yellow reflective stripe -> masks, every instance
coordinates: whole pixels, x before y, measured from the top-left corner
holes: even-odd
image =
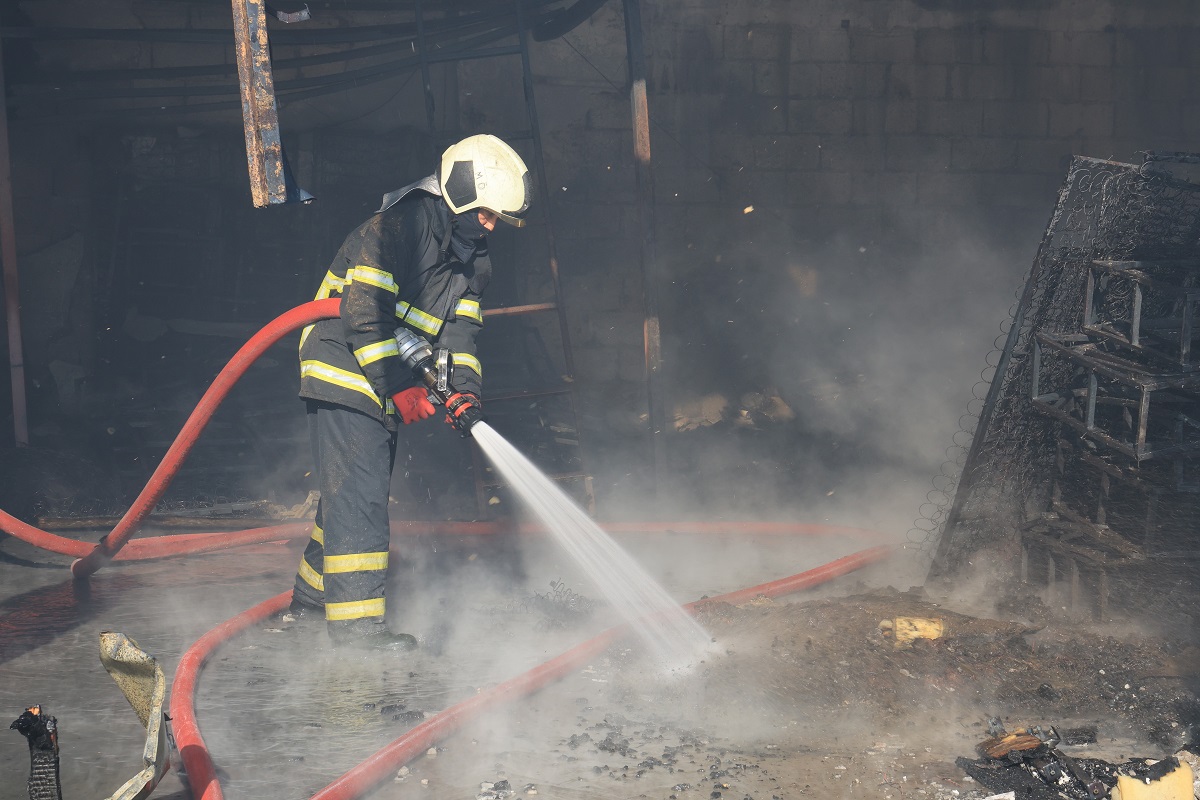
[[[325,574],[345,573],[363,571],[387,570],[388,564],[388,551],[371,553],[340,555],[332,556],[326,555],[324,561],[324,568]]]
[[[346,620],[385,615],[385,598],[377,598],[368,600],[337,603],[326,603],[325,607],[327,620]]]
[[[349,272],[347,283],[355,280],[387,290],[394,295],[398,293],[398,288],[392,275],[388,272],[371,267],[360,265]]]
[[[378,405],[382,405],[381,401],[364,376],[314,360],[301,361],[301,378],[308,377],[361,393],[372,399]]]
[[[396,414],[397,412],[393,401],[390,397],[386,398],[384,408],[385,414]]]
[[[399,301],[397,306],[396,316],[401,320],[435,337],[440,331],[444,321],[427,313],[416,307],[404,301]]]
[[[303,348],[305,342],[308,336],[311,332],[315,326],[315,324],[309,324],[302,330],[302,334],[300,338],[300,348]],[[323,299],[322,297],[317,299]]]
[[[386,340],[357,349],[353,353],[359,364],[364,367],[389,356],[399,356],[398,344],[394,337]]]
[[[312,539],[323,546],[324,544],[324,537],[322,528],[314,525],[314,528],[311,537]]]
[[[310,566],[306,560],[302,558],[298,572],[300,577],[313,588],[319,591],[324,591],[323,580],[323,576]]]
[[[326,299],[334,292],[339,292],[343,291],[344,287],[352,281],[352,271],[348,274],[346,278],[340,278],[329,270],[323,280],[316,299]]]
[[[455,366],[462,366],[472,370],[482,377],[482,370],[480,361],[474,355],[466,353],[456,353],[452,355],[453,361]]]
[[[464,316],[473,319],[482,324],[483,322],[482,314],[479,302],[467,299],[460,299],[456,307],[456,316]]]

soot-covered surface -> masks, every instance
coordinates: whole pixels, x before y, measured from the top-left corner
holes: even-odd
[[[637,641],[624,641],[578,672],[525,701],[488,715],[418,760],[373,795],[378,798],[503,796],[700,798],[883,797],[984,797],[986,793],[953,764],[986,736],[986,718],[999,715],[1010,729],[1026,724],[1096,725],[1100,741],[1078,753],[1115,760],[1170,753],[1189,735],[1196,720],[1196,651],[1141,632],[1051,621],[1035,600],[1022,599],[996,620],[954,613],[917,593],[865,589],[886,579],[876,570],[828,586],[822,599],[704,604],[700,619],[715,639],[714,650],[690,672],[667,680],[647,669]],[[229,798],[304,798],[428,715],[549,658],[610,624],[606,609],[587,604],[596,594],[549,543],[537,538],[521,541],[514,551],[480,543],[400,541],[392,592],[392,625],[424,636],[424,650],[403,657],[340,656],[331,650],[320,625],[272,619],[231,642],[209,664],[200,683],[197,712]],[[169,677],[185,649],[211,626],[291,585],[295,549],[274,547],[166,562],[111,566],[93,578],[86,592],[66,580],[66,562],[5,540],[2,551],[17,562],[0,562],[0,684],[13,717],[36,701],[60,719],[65,797],[104,796],[135,772],[142,734],[134,714],[97,662],[96,633],[121,629],[162,660]],[[624,542],[683,601],[810,568],[861,546],[846,541],[742,541],[662,537]],[[898,652],[877,624],[897,616],[942,618],[946,636]],[[29,765],[22,738],[1,739],[0,781],[22,787]],[[172,774],[155,796],[181,799],[184,789]]]

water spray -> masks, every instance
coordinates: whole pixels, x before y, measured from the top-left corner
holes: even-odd
[[[402,361],[410,368],[417,379],[428,391],[430,402],[446,408],[452,423],[464,437],[470,436],[470,429],[477,423],[485,420],[482,411],[463,394],[454,388],[448,379],[453,369],[453,360],[448,350],[439,349],[436,355],[430,344],[423,338],[405,328],[397,328],[395,335]]]

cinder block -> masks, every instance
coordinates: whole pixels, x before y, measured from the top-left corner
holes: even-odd
[[[655,188],[656,192],[656,202],[664,204],[699,204],[719,202],[721,198],[722,180],[720,171],[716,172],[702,166],[696,165],[682,170],[674,170],[666,173],[656,172]]]
[[[892,29],[884,33],[853,28],[850,31],[850,59],[859,62],[883,62],[912,63],[915,56],[915,32],[910,29]]]
[[[877,172],[883,170],[885,162],[884,138],[880,136],[833,136],[822,138],[820,164],[822,170],[841,172]]]
[[[920,100],[917,104],[918,109],[917,132],[938,135],[964,135],[981,133],[983,126],[983,100]]]
[[[1061,174],[993,173],[985,177],[988,204],[1003,206],[1036,206],[1051,208],[1061,182]]]
[[[1076,103],[1081,101],[1081,73],[1083,68],[1072,65],[1034,67],[1028,74],[1031,82],[1027,85],[1018,84],[1014,86],[1013,99],[1022,100],[1044,100],[1050,103]]]
[[[966,64],[949,67],[949,97],[957,99],[987,100],[1002,99],[1012,99],[1015,93],[1014,85],[1018,72],[1029,74],[1030,68],[1015,70],[1010,65],[986,64]]]
[[[1183,65],[1183,45],[1185,37],[1182,28],[1167,28],[1139,29],[1122,26],[1117,31],[1115,37],[1115,66],[1122,68],[1158,68]]]
[[[920,172],[917,176],[918,202],[923,205],[936,206],[951,206],[956,207],[974,205],[984,193],[988,177],[981,173]]]
[[[851,200],[853,173],[843,172],[814,171],[815,172],[798,172],[789,174],[789,204],[798,206],[838,204],[847,204]]]
[[[753,61],[753,90],[755,94],[778,97],[788,97],[789,65],[777,61]]]
[[[888,104],[886,100],[880,99],[857,99],[853,101],[851,135],[882,135],[886,132],[887,109]]]
[[[818,96],[820,88],[820,71],[823,65],[812,63],[791,63],[789,68],[788,92],[791,97],[800,97],[804,98]]]
[[[708,91],[722,91],[727,95],[740,95],[751,91],[754,81],[754,72],[755,62],[747,60],[726,60],[720,63],[719,74],[719,82],[709,87]]]
[[[738,203],[740,209],[752,206],[761,211],[786,203],[790,195],[790,173],[780,170],[768,170],[746,169],[730,175],[722,187],[722,198]]]
[[[901,99],[939,99],[948,97],[947,66],[938,64],[922,65],[903,63],[891,64],[888,74],[887,95]]]
[[[1184,27],[1179,30],[1180,45],[1180,66],[1194,67],[1200,66],[1200,27]]]
[[[884,95],[887,85],[885,81],[887,66],[882,63],[832,63],[819,65],[819,96],[833,98],[855,98],[880,97]]]
[[[983,58],[983,35],[976,27],[961,27],[952,29],[933,28],[915,31],[915,61],[920,64],[947,64],[980,63]]]
[[[1114,114],[1113,104],[1055,104],[1049,106],[1049,134],[1053,137],[1092,136],[1105,136],[1113,134]]]
[[[790,29],[783,25],[730,26],[726,25],[723,32],[723,40],[724,44],[723,57],[728,60],[735,59],[758,60],[784,60],[790,55]]]
[[[1177,99],[1197,96],[1196,70],[1180,67],[1160,67],[1144,73],[1145,77],[1142,94],[1146,97],[1160,100]]]
[[[918,200],[917,183],[917,172],[878,172],[876,173],[856,173],[851,176],[851,201],[857,205],[878,204],[901,207],[914,205]]]
[[[720,30],[715,27],[701,29],[689,27],[677,32],[675,50],[667,60],[671,65],[674,79],[672,83],[674,91],[709,93],[719,84],[722,64]],[[620,70],[605,74],[621,74],[624,69],[624,65]]]
[[[1011,101],[984,101],[984,122],[983,131],[986,135],[1045,136],[1047,129],[1047,104],[1039,102]]]
[[[852,123],[852,104],[851,100],[831,99],[806,99],[793,101],[789,105],[789,131],[799,133],[848,134]]]
[[[1048,31],[1023,28],[992,27],[984,30],[984,62],[1000,64],[1045,64],[1050,62],[1049,35]],[[1064,63],[1075,63],[1068,61]]]
[[[951,166],[958,171],[981,171],[986,172],[1016,169],[1018,144],[1016,139],[991,137],[965,137],[952,140],[952,149]]]
[[[1050,52],[1049,61],[1054,64],[1068,64],[1092,66],[1109,66],[1113,65],[1116,46],[1115,33],[1080,31],[1071,32],[1054,31],[1050,32]]]
[[[1200,137],[1200,101],[1192,100],[1181,102],[1181,131],[1184,135],[1192,137]]]
[[[1057,174],[1062,177],[1070,163],[1071,157],[1082,150],[1081,141],[1077,139],[1022,139],[1017,142],[1017,169],[1022,172],[1029,173]]]
[[[796,62],[844,62],[850,60],[850,35],[848,30],[837,28],[793,28],[791,61]]]
[[[1119,138],[1153,138],[1178,137],[1182,132],[1180,113],[1180,104],[1175,101],[1145,100],[1137,103],[1121,104],[1115,108],[1115,135]],[[1145,147],[1156,146],[1147,141]]]
[[[919,116],[919,102],[914,100],[904,100],[890,99],[886,102],[885,111],[885,129],[888,136],[897,135],[912,134],[917,131]]]
[[[820,136],[809,134],[787,134],[763,135],[753,137],[755,167],[769,169],[808,170],[819,168],[820,155]]]
[[[593,91],[586,94],[589,103],[583,119],[586,129],[599,131],[612,130],[630,131],[632,125],[632,111],[628,96],[624,92],[608,91]],[[539,116],[542,105],[538,104]]]
[[[1114,81],[1114,72],[1111,68],[1082,66],[1079,69],[1080,81],[1079,102],[1101,102],[1110,101],[1115,98]]]
[[[951,141],[948,137],[926,136],[889,136],[885,145],[886,169],[890,171],[905,172],[921,172],[944,171],[950,168],[952,161],[952,150]]]

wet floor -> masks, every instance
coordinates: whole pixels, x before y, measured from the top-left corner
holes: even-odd
[[[226,798],[305,798],[430,714],[544,661],[615,622],[594,588],[550,541],[540,537],[455,539],[397,538],[389,598],[389,625],[421,636],[425,646],[416,655],[348,656],[332,650],[320,624],[269,621],[228,643],[205,668],[197,698],[198,722],[217,763]],[[161,660],[169,681],[185,649],[212,626],[290,587],[298,547],[262,546],[228,553],[152,562],[111,565],[82,586],[69,581],[68,558],[40,553],[13,539],[0,540],[0,697],[12,720],[35,702],[59,719],[63,790],[67,799],[107,796],[138,770],[144,735],[132,710],[98,661],[98,632],[120,630]],[[713,537],[660,534],[622,537],[621,541],[678,601],[687,601],[792,574],[861,548],[861,541],[771,537],[740,541]],[[29,765],[25,741],[14,731],[0,737],[0,786],[24,788]],[[178,778],[170,773],[155,797],[186,797]]]

